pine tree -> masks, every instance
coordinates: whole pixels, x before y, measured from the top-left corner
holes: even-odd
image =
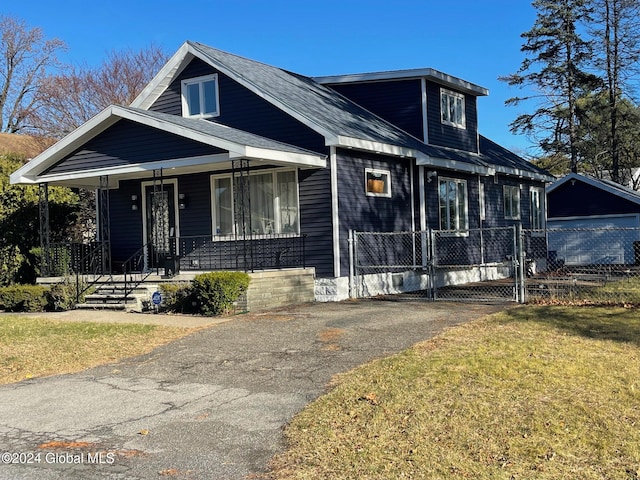
[[[517,105],[524,101],[532,100],[536,102],[535,112],[518,116],[511,125],[512,131],[540,136],[539,144],[546,156],[568,156],[571,172],[577,172],[579,160],[578,139],[578,124],[579,120],[578,99],[596,86],[598,79],[586,70],[592,49],[591,43],[583,38],[581,32],[590,21],[592,12],[588,0],[535,0],[532,4],[538,13],[532,29],[520,35],[525,41],[520,50],[526,55],[517,73],[499,78],[512,86],[529,87],[536,92],[530,96],[509,98],[506,105]]]

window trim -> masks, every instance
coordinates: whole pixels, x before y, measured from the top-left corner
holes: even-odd
[[[392,190],[391,175],[390,170],[371,168],[366,167],[364,174],[364,185],[366,196],[374,197],[391,198],[392,196]],[[387,191],[380,193],[369,190],[368,174],[379,175],[386,175],[387,179]]]
[[[447,232],[446,235],[451,236],[469,236],[469,204],[468,183],[466,179],[453,178],[449,177],[439,177],[437,186],[438,190],[438,218],[440,230]],[[456,215],[458,219],[457,224],[462,223],[464,228],[453,229],[447,228],[443,228],[442,221],[442,216],[441,212],[442,206],[441,185],[445,182],[447,183],[452,182],[456,184],[456,186],[460,184],[464,185],[464,209],[462,222],[460,222],[458,211]],[[456,205],[460,202],[456,197]],[[447,215],[446,218],[449,219],[451,215]],[[448,203],[446,205],[448,209]],[[456,187],[456,192],[458,191]]]
[[[214,174],[210,175],[210,192],[212,236],[214,241],[226,241],[245,238],[242,234],[236,233],[236,217],[237,213],[235,207],[235,180],[241,176],[237,173],[227,172],[228,173]],[[299,173],[297,168],[284,168],[256,170],[249,172],[249,176],[270,174],[274,185],[274,192],[273,203],[274,223],[276,230],[280,230],[280,197],[277,191],[277,174],[283,172],[294,172],[295,176],[296,194],[296,206],[298,213],[297,230],[293,232],[285,232],[275,231],[271,234],[250,234],[247,238],[252,239],[268,238],[273,235],[290,235],[292,238],[301,236],[300,200],[299,181]],[[218,235],[215,231],[216,223],[217,219],[216,214],[216,201],[214,191],[214,181],[221,178],[231,178],[232,200],[232,232],[228,234],[222,234]]]
[[[516,185],[503,185],[503,208],[504,218],[507,220],[521,220],[521,191],[520,186]],[[513,195],[514,191],[516,193],[517,201],[517,211],[514,216],[513,207]],[[510,204],[509,213],[507,210],[507,198],[509,198],[509,206]],[[507,197],[508,191],[509,193],[509,197]]]
[[[182,116],[186,118],[212,118],[220,115],[219,94],[218,74],[211,74],[208,75],[192,78],[182,80],[181,85]],[[189,105],[187,94],[188,90],[187,87],[194,84],[198,84],[200,91],[200,103],[201,111],[204,110],[205,97],[203,93],[203,84],[208,81],[213,81],[214,81],[216,108],[215,112],[207,113],[190,114]]]
[[[466,100],[465,95],[454,91],[443,88],[440,88],[440,97],[441,123],[447,125],[462,129],[466,129]],[[461,100],[461,123],[458,123],[444,116],[449,117],[448,113],[449,111],[442,108],[443,98],[447,98],[447,106],[449,106],[451,98]]]

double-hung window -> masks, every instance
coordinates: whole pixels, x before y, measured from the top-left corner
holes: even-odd
[[[265,172],[256,172],[249,175],[232,177],[231,175],[212,177],[212,221],[215,235],[265,235],[290,233],[299,235],[299,210],[297,172],[293,170],[276,170]]]
[[[184,80],[182,80],[182,109],[184,117],[199,118],[204,118],[213,117],[219,115],[218,75],[216,74]]]
[[[504,213],[505,219],[516,220],[520,220],[520,190],[519,186],[513,186],[505,185],[503,187]]]
[[[530,187],[530,205],[531,225],[531,229],[536,230],[540,230],[545,228],[544,223],[545,218],[544,209],[544,190],[539,187]]]
[[[443,178],[439,178],[439,196],[440,228],[443,230],[450,230],[461,231],[468,230],[468,211],[467,184],[465,180]]]
[[[466,124],[465,115],[465,99],[464,95],[446,89],[440,88],[441,106],[441,122],[444,124],[460,128],[465,128]]]

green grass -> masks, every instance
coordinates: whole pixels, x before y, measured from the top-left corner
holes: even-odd
[[[22,317],[15,315],[4,315],[0,321],[0,384],[10,383],[34,377],[79,371],[97,365],[116,361],[123,358],[146,353],[158,346],[185,335],[192,330],[181,328],[176,328],[151,325],[78,322],[61,322],[37,318]]]
[[[379,479],[414,478],[443,479],[640,479],[640,317],[637,310],[620,308],[522,307],[498,314],[481,321],[451,329],[444,334],[393,357],[370,363],[338,378],[336,388],[301,412],[286,429],[290,449],[273,460],[274,478]]]

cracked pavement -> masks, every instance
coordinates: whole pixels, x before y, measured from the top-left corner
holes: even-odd
[[[441,332],[445,328],[501,310],[505,306],[368,300],[353,302],[305,305],[262,314],[247,314],[197,332],[147,354],[73,374],[36,379],[0,387],[0,479],[138,479],[159,478],[202,479],[240,479],[267,471],[269,459],[285,448],[282,427],[307,404],[325,392],[331,377],[375,358],[390,355]]]

